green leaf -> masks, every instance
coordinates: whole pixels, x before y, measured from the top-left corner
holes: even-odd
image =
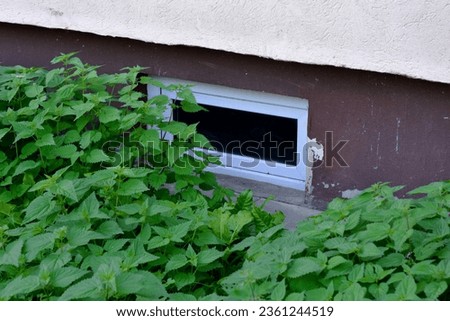
[[[20,159],[25,159],[32,155],[33,154],[37,151],[38,151],[38,145],[37,147],[35,143],[30,142],[23,147],[21,151]]]
[[[160,137],[161,133],[158,130],[154,129],[148,129],[148,127],[145,131],[139,132],[139,136],[137,138],[138,141],[146,148],[148,153],[152,154],[156,151],[160,151]]]
[[[196,123],[188,126],[181,132],[179,138],[182,140],[186,141],[194,135],[197,131],[197,127],[198,123]]]
[[[99,203],[96,197],[96,196],[95,192],[92,192],[83,202],[81,206],[82,211],[86,213],[81,213],[82,216],[94,217],[98,217],[100,204]]]
[[[436,254],[437,249],[441,248],[444,243],[444,242],[440,241],[442,242],[431,242],[423,246],[419,246],[414,249],[414,254],[417,260],[423,260],[427,259],[431,257]]]
[[[235,235],[241,231],[244,226],[253,221],[253,217],[250,211],[246,210],[242,210],[237,213],[237,214],[230,216],[230,217],[227,223],[228,228],[232,230],[233,231]]]
[[[18,267],[19,267],[20,258],[24,242],[21,238],[7,245],[5,250],[4,253],[0,252],[0,265],[12,265]]]
[[[317,258],[311,257],[300,257],[302,258],[295,259],[287,270],[286,272],[286,276],[290,278],[296,278],[310,273],[319,272],[323,270],[323,268],[320,263],[320,262]]]
[[[433,260],[428,260],[420,262],[419,262],[415,264],[411,267],[411,273],[414,275],[431,276],[436,273],[437,268],[433,263],[432,265]]]
[[[102,135],[101,132],[93,130],[91,130],[83,133],[80,140],[80,146],[82,149],[86,149],[89,145],[90,147],[91,142],[97,142],[101,139]]]
[[[110,252],[116,252],[122,249],[127,242],[128,244],[129,240],[127,239],[110,239],[109,241],[108,239],[103,247],[105,251]]]
[[[141,205],[134,203],[130,203],[132,204],[126,204],[119,206],[116,207],[117,210],[124,213],[131,215],[136,214],[140,212],[142,207]]]
[[[210,229],[201,231],[195,235],[194,243],[198,246],[211,245],[215,245],[224,244],[224,242],[217,237]],[[233,249],[229,251],[233,251],[238,250],[240,249]],[[249,246],[252,244],[248,244],[247,248]]]
[[[85,154],[85,160],[87,163],[91,163],[108,162],[112,160],[102,151],[103,150],[98,149],[94,149]]]
[[[253,192],[250,190],[246,190],[242,192],[241,192],[236,201],[236,208],[238,211],[241,210],[249,209],[253,207]]]
[[[149,184],[152,188],[157,189],[158,189],[166,182],[167,178],[166,174],[154,172],[149,175]]]
[[[418,194],[426,194],[431,195],[435,194],[439,195],[441,192],[442,191],[444,182],[433,182],[433,183],[423,186],[421,186],[413,190],[408,192],[408,194],[413,194],[411,195]]]
[[[339,247],[348,243],[347,239],[343,237],[336,237],[328,239],[324,242],[324,246],[328,249],[338,249]]]
[[[437,266],[439,272],[441,276],[441,278],[450,278],[450,258],[448,258],[440,261]]]
[[[384,253],[384,251],[378,247],[373,243],[367,243],[362,246],[361,250],[358,255],[362,258],[365,259],[371,259],[381,257]]]
[[[150,239],[148,243],[148,249],[153,249],[165,246],[170,243],[170,240],[168,238],[164,238],[158,235]]]
[[[10,131],[10,128],[2,128],[4,129],[0,129],[0,141],[1,143],[1,139]]]
[[[45,146],[52,146],[56,144],[54,140],[54,137],[52,133],[48,133],[46,134],[45,134],[36,141],[36,146],[40,147]]]
[[[61,157],[62,158],[68,159],[72,157],[77,151],[77,150],[76,146],[72,144],[61,146],[50,149],[49,154],[47,154],[49,158]]]
[[[428,299],[434,300],[438,300],[440,295],[446,291],[448,287],[448,283],[444,281],[440,281],[442,282],[434,282],[428,283],[425,287],[424,291]]]
[[[151,172],[152,174],[152,170],[147,168],[124,168],[124,169],[120,171],[121,175],[126,177],[133,178],[142,178],[147,177]]]
[[[95,239],[103,239],[104,235],[100,234],[88,229],[89,228],[88,226],[78,225],[73,225],[75,226],[70,226],[67,233],[67,240],[70,245],[75,247],[87,244],[92,240]]]
[[[201,111],[206,111],[208,110],[201,106],[196,103],[185,100],[184,99],[181,103],[181,107],[183,111],[190,113],[193,113]]]
[[[126,196],[137,195],[149,190],[147,186],[140,180],[136,179],[129,179],[129,180],[125,182],[120,185],[118,191],[117,189],[117,194],[122,196]]]
[[[43,219],[49,215],[55,210],[56,202],[52,200],[52,196],[48,194],[43,195],[39,196],[32,201],[25,210],[25,216],[23,222],[24,224],[28,223],[37,219]]]
[[[5,285],[6,286],[0,291],[0,297],[5,298],[13,298],[19,295],[27,295],[31,298],[30,293],[37,289],[40,286],[39,277],[32,275],[24,277],[20,275]]]
[[[192,142],[196,148],[197,147],[204,149],[214,149],[207,137],[202,134],[198,133],[195,133],[192,138]]]
[[[272,291],[271,293],[270,300],[275,301],[281,301],[285,298],[286,294],[286,288],[285,279],[282,280],[282,281],[278,283]]]
[[[191,273],[178,273],[172,278],[174,279],[177,290],[181,290],[182,288],[195,282],[195,275]]]
[[[89,278],[91,279],[86,279],[79,282],[73,285],[66,289],[59,299],[61,301],[65,301],[81,299],[100,299],[100,293],[101,285],[93,278]]]
[[[99,120],[102,123],[109,123],[120,119],[121,115],[121,113],[120,109],[112,107],[108,107],[106,106],[101,108],[98,114]]]
[[[15,87],[10,90],[5,91],[5,98],[2,99],[6,99],[9,102],[13,101],[12,100],[16,95],[19,90],[19,86],[17,86]]]
[[[417,300],[418,298],[416,295],[417,286],[413,277],[411,276],[405,276],[400,282],[397,286],[395,292],[395,293],[398,297],[399,300]]]
[[[348,280],[354,283],[360,281],[364,276],[365,266],[364,262],[363,264],[358,264],[354,266],[348,276]]]
[[[185,254],[188,259],[192,262],[192,261],[197,259],[197,254],[190,244],[189,244],[187,249],[186,250]],[[196,267],[196,264],[195,265]]]
[[[338,246],[337,250],[342,254],[348,254],[356,252],[358,249],[358,243],[354,242],[348,242],[348,241]]]
[[[67,84],[62,86],[57,89],[56,95],[60,101],[65,100],[70,100],[72,99],[74,95],[74,91],[76,87],[76,84]],[[72,115],[75,111],[72,109],[70,109]]]
[[[296,292],[288,294],[284,300],[287,301],[303,301],[305,300],[305,296],[304,293],[299,293]]]
[[[159,279],[153,274],[149,272],[145,271],[138,271],[136,272],[129,272],[121,273],[116,277],[117,293],[121,296],[126,296],[132,294],[140,295],[141,296],[148,300],[160,300],[164,299],[167,295],[165,288]]]
[[[168,132],[174,135],[178,135],[184,131],[187,127],[188,126],[184,123],[175,121],[173,121],[160,125],[160,130]]]
[[[348,262],[349,261],[341,256],[332,256],[328,261],[328,269],[330,269],[330,270],[337,266],[346,262]]]
[[[72,110],[74,115],[76,116],[75,119],[76,120],[94,108],[96,106],[92,103],[89,102],[85,103],[81,103],[71,107],[71,111]]]
[[[64,143],[67,144],[71,144],[80,141],[81,137],[78,131],[73,129],[74,130],[69,130],[64,136]]]
[[[25,87],[25,95],[30,98],[33,98],[37,96],[41,93],[43,92],[44,88],[43,86],[38,85],[35,83]]]
[[[400,229],[396,231],[395,231],[391,238],[394,242],[394,249],[397,251],[401,251],[402,249],[402,247],[409,238],[413,235],[414,231],[413,229],[409,229],[405,231],[404,231]]]
[[[88,176],[88,180],[92,183],[91,184],[98,187],[111,186],[115,184],[115,181],[114,181],[117,176],[114,171],[110,169],[105,169],[107,170],[101,170],[95,171],[92,175]]]
[[[89,271],[83,270],[73,267],[62,267],[57,269],[56,268],[53,272],[52,271],[50,284],[55,287],[64,288],[68,287],[69,286],[74,282],[78,280],[84,276],[89,273]]]
[[[148,100],[151,105],[163,106],[167,106],[165,105],[169,104],[169,100],[168,96],[164,95],[158,95],[156,96],[155,96]],[[165,88],[165,86],[160,83],[157,85],[153,82],[155,82],[155,80],[151,80],[152,85],[162,88]]]
[[[389,289],[389,286],[385,283],[381,283],[379,284],[374,284],[370,285],[369,290],[370,294],[372,294],[375,299],[379,301],[386,300],[386,295]]]
[[[354,283],[343,292],[342,297],[341,299],[345,301],[360,301],[364,300],[367,289],[363,287],[359,284],[358,283]]]
[[[207,250],[203,250],[198,253],[198,265],[200,266],[209,264],[222,257],[224,254],[223,252],[219,251],[216,249],[205,249]]]
[[[72,260],[72,256],[70,253],[66,252],[62,252],[58,253],[52,253],[46,256],[42,260],[40,266],[43,267],[47,268],[49,270],[56,270],[61,268]]]
[[[33,128],[32,123],[27,121],[15,122],[12,121],[11,123],[14,129],[16,136],[16,137],[13,143],[15,143],[21,140],[21,139],[25,139],[30,137],[34,135],[36,133],[36,129]]]
[[[169,232],[171,241],[176,242],[183,242],[182,238],[187,234],[191,225],[190,221],[187,222],[179,224],[169,227],[168,232]]]
[[[188,102],[192,103],[196,103],[196,100],[191,89],[191,86],[187,85],[189,86],[184,86],[177,92],[177,96],[181,99]]]
[[[177,255],[172,256],[168,262],[167,263],[165,269],[166,273],[173,270],[176,270],[184,266],[188,263],[188,260],[185,255],[181,254],[177,254]]]
[[[64,70],[63,68],[58,68],[60,69],[53,69],[49,71],[46,75],[45,83],[46,87],[51,87],[49,88],[55,87],[59,85],[64,81],[64,77],[61,76],[61,75]]]
[[[134,113],[130,113],[125,116],[122,119],[120,123],[119,130],[127,130],[137,124],[141,117],[141,114]]]
[[[78,201],[78,197],[73,183],[73,180],[64,179],[55,184],[51,190],[53,192],[57,195],[61,195],[67,197],[76,202]]]
[[[100,256],[92,254],[86,257],[81,265],[81,269],[95,271],[98,276],[98,272],[103,273],[108,271],[104,270],[112,269],[115,273],[119,268],[123,260],[123,257],[119,256],[123,253],[111,253],[105,252]],[[102,269],[102,271],[98,270]]]
[[[26,240],[25,247],[25,255],[27,262],[29,262],[35,259],[39,253],[45,250],[52,249],[54,245],[54,243],[56,236],[52,233],[43,233],[45,234],[40,234],[32,237]]]
[[[131,243],[129,247],[126,252],[126,257],[122,265],[129,269],[137,266],[143,264],[153,261],[157,260],[159,257],[151,254],[145,251],[144,247],[143,242],[138,239],[134,239]]]
[[[325,301],[330,300],[328,293],[326,288],[322,287],[318,287],[313,289],[305,291],[305,300],[310,301]],[[307,312],[303,312],[304,317],[305,315],[308,316],[308,314]]]
[[[179,191],[188,186],[188,182],[187,182],[183,180],[178,179],[176,182],[175,186],[175,190],[178,191]]]
[[[95,232],[100,233],[104,235],[105,237],[110,238],[116,235],[123,234],[123,230],[120,227],[116,221],[110,220],[101,224]]]
[[[27,160],[20,163],[17,166],[13,175],[13,177],[21,174],[27,171],[35,168],[39,166],[40,166],[40,162],[35,162],[31,160]]]
[[[366,242],[373,242],[382,240],[388,237],[389,233],[389,231],[391,228],[389,224],[385,223],[373,223],[371,224],[367,224],[366,226],[366,230],[363,231],[358,233],[356,237],[361,241]]]
[[[358,211],[350,215],[349,216],[345,224],[345,230],[347,231],[352,230],[359,224],[361,215],[360,211]]]
[[[399,253],[391,253],[386,256],[381,258],[377,261],[377,264],[384,268],[395,267],[401,266],[405,260],[405,256]]]

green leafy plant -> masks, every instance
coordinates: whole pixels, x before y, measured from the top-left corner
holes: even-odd
[[[335,199],[325,212],[299,223],[295,231],[284,230],[282,212],[271,215],[255,204],[251,190],[237,196],[217,183],[215,176],[204,168],[218,161],[203,150],[210,148],[208,139],[196,131],[196,126],[168,120],[164,116],[168,107],[181,108],[187,112],[201,111],[189,87],[176,85],[166,86],[142,74],[142,68],[134,67],[117,74],[98,74],[98,68],[85,64],[72,53],[54,58],[55,69],[12,67],[0,67],[0,300],[275,300],[448,300],[450,272],[450,181],[438,182],[416,189],[412,194],[427,194],[421,198],[397,199],[393,193],[399,189],[385,184],[376,184],[352,200]],[[165,95],[147,98],[136,88],[147,83],[176,93],[176,104]]]
[[[377,183],[352,200],[335,199],[329,205],[327,210],[321,214],[299,223],[295,231],[278,230],[274,235],[271,228],[263,233],[266,237],[252,238],[252,242],[242,241],[248,249],[243,267],[220,281],[230,297],[239,299],[294,300],[449,300],[450,264],[450,181],[433,183],[410,192],[410,194],[428,194],[420,199],[398,199],[393,195],[399,188]]]
[[[250,192],[243,193],[232,203],[232,192],[219,186],[213,174],[203,171],[207,164],[218,161],[202,150],[209,147],[207,139],[196,131],[196,126],[165,119],[164,112],[169,106],[191,112],[202,110],[187,86],[165,86],[147,77],[138,77],[142,70],[138,67],[130,68],[119,74],[97,74],[97,67],[85,64],[72,53],[54,58],[52,63],[60,65],[54,69],[14,67],[0,67],[0,299],[74,300],[79,299],[185,299],[216,294],[216,279],[239,267],[243,251],[229,251],[243,236],[254,235],[282,221],[282,214],[272,216],[254,204]],[[175,92],[180,103],[175,104],[166,96],[146,98],[135,89],[140,85],[152,84]]]

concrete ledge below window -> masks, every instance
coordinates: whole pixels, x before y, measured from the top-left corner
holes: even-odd
[[[290,229],[294,229],[299,221],[306,219],[308,217],[319,214],[321,212],[312,208],[305,203],[305,193],[298,190],[260,182],[247,179],[217,174],[218,182],[223,186],[229,188],[238,193],[248,189],[253,191],[254,198],[257,203],[261,204],[269,197],[274,197],[266,204],[265,208],[268,212],[273,213],[277,211],[281,211],[286,215],[285,224],[286,228]]]

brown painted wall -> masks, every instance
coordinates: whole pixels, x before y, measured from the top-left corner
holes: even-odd
[[[85,33],[0,23],[0,63],[4,65],[48,66],[51,59],[62,52],[80,51],[79,57],[90,64],[102,64],[104,72],[114,72],[125,66],[139,65],[149,67],[150,74],[184,79],[305,98],[309,100],[309,121],[308,136],[324,143],[326,131],[333,132],[334,145],[340,140],[349,140],[340,153],[349,166],[341,167],[335,163],[330,167],[321,166],[313,170],[313,202],[318,206],[349,189],[363,189],[376,182],[388,181],[396,185],[407,185],[407,190],[437,180],[450,179],[450,85],[411,79],[399,76],[324,66],[316,66],[270,60],[261,58],[192,47],[158,45],[120,38],[104,37]]]

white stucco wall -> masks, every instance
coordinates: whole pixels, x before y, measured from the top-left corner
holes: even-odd
[[[77,1],[63,0],[0,0],[0,21],[90,32],[102,35],[118,36],[164,44],[179,44],[197,46],[302,63],[331,65],[398,74],[434,81],[450,83],[450,0],[227,0],[81,0]]]

